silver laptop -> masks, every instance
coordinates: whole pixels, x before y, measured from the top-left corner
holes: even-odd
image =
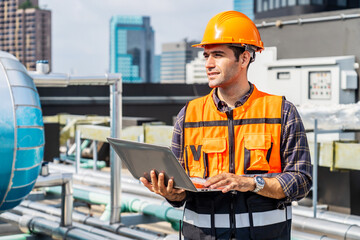
[[[221,189],[213,189],[202,187],[196,187],[174,155],[170,148],[156,145],[136,142],[111,138],[107,138],[108,141],[135,179],[139,179],[141,177],[145,177],[150,183],[150,171],[154,170],[158,173],[163,172],[165,175],[165,185],[168,181],[172,176],[174,180],[174,188],[182,188],[192,192],[217,191],[221,191]],[[197,185],[201,185],[201,182],[196,181]]]

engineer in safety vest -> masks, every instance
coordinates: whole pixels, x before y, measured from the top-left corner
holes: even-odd
[[[255,60],[255,52],[261,52],[264,48],[258,31],[254,23],[244,14],[234,11],[228,11],[217,14],[209,21],[201,43],[193,46],[203,48],[209,85],[213,90],[207,95],[188,102],[178,115],[173,134],[172,149],[189,176],[204,180],[206,187],[213,189],[220,188],[220,191],[194,192],[174,188],[172,179],[165,186],[162,172],[157,177],[154,171],[151,172],[151,183],[141,177],[142,183],[150,190],[165,197],[175,207],[182,207],[185,203],[182,230],[184,239],[290,239],[291,221],[291,202],[299,200],[307,195],[312,185],[312,170],[308,145],[304,127],[295,106],[284,98],[259,91],[247,78],[248,65]]]

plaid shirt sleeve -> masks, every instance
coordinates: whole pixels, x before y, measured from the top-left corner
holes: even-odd
[[[179,161],[181,165],[185,168],[185,166],[183,156],[183,127],[185,111],[185,107],[183,107],[178,114],[176,120],[174,127],[171,147],[172,151]]]
[[[283,107],[282,122],[283,126],[282,126],[281,149],[281,158],[283,173],[277,176],[276,177],[280,183],[283,189],[288,201],[296,201],[305,197],[308,193],[312,185],[312,169],[309,149],[306,135],[304,127],[298,112],[293,104],[285,100]]]

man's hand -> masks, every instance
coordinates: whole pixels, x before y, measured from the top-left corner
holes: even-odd
[[[241,192],[245,192],[254,190],[255,188],[255,183],[253,179],[253,178],[241,176],[230,173],[222,173],[220,174],[210,178],[209,180],[204,183],[205,187],[208,187],[214,189],[219,188],[223,188],[221,192],[225,193],[232,190],[236,190]]]
[[[173,188],[174,180],[170,178],[166,187],[164,183],[164,174],[162,173],[159,174],[159,178],[158,179],[154,170],[150,171],[151,183],[145,178],[141,176],[140,180],[144,185],[146,187],[151,191],[164,197],[170,201],[181,201],[185,199],[186,195],[186,193],[184,189],[177,189]]]
[[[210,178],[207,182],[205,182],[204,186],[209,187],[213,189],[218,188],[223,188],[221,192],[225,193],[232,190],[236,190],[241,192],[252,191],[255,189],[256,185],[253,177],[249,177],[241,176],[229,173],[223,173]],[[265,187],[256,194],[258,194],[267,197],[277,199],[281,199],[286,197],[286,196],[279,181],[275,178],[264,178],[265,182]]]

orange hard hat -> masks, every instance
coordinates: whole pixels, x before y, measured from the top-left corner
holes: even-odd
[[[211,18],[207,25],[202,41],[198,44],[192,45],[194,47],[202,47],[209,44],[231,44],[244,46],[245,45],[251,45],[256,47],[256,51],[261,51],[264,49],[259,32],[252,20],[242,13],[235,11],[226,11],[218,14]]]

